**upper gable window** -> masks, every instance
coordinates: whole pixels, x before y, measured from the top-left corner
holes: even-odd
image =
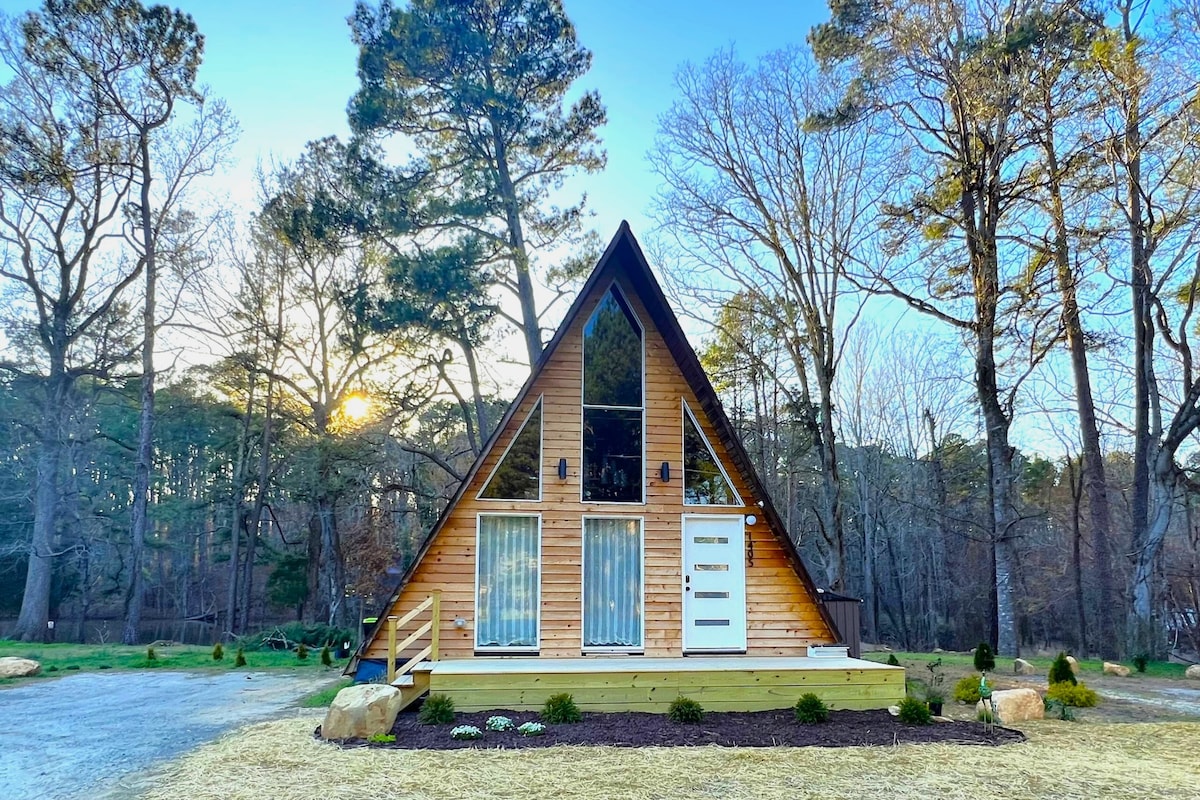
[[[600,302],[584,328],[584,369],[583,402],[584,406],[598,406],[632,408],[642,408],[642,330],[634,314],[618,291],[612,286]]]
[[[542,402],[539,398],[478,496],[482,499],[536,501],[540,499],[541,481]]]
[[[683,405],[684,482],[684,503],[690,505],[741,505],[741,501],[733,490],[730,482],[686,402]]]
[[[614,285],[605,294],[584,327],[583,358],[583,441],[582,500],[594,502],[642,502],[644,477],[643,434],[643,330],[632,310]]]

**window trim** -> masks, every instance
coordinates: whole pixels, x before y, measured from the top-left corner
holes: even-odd
[[[544,394],[540,394],[523,421],[508,443],[500,457],[480,487],[476,495],[477,500],[492,503],[504,502],[513,503],[539,503],[543,501],[544,485],[544,466],[545,454],[544,447],[545,417]],[[542,413],[539,435],[538,486],[538,495],[536,499],[490,498],[483,495],[495,474],[529,422],[533,413],[540,406]]]
[[[597,654],[611,654],[644,655],[646,642],[646,533],[645,518],[642,514],[637,516],[614,514],[585,514],[581,518],[581,529],[580,551],[581,555],[580,610],[580,646],[582,655]],[[588,519],[603,520],[607,519],[624,521],[637,520],[639,525],[640,555],[640,604],[641,612],[639,622],[640,645],[631,647],[621,646],[595,646],[585,644],[585,629],[586,597],[584,583],[586,576],[586,549],[583,545],[583,539],[586,535]]]
[[[473,648],[476,655],[536,655],[540,653],[542,597],[543,557],[542,534],[542,514],[500,511],[481,511],[476,513],[476,525],[473,604],[474,612]],[[479,622],[479,591],[480,561],[478,556],[483,517],[515,517],[527,519],[534,518],[537,522],[537,557],[538,561],[537,580],[537,600],[535,604],[535,643],[531,646],[514,646],[480,645],[478,639],[480,627]]]
[[[681,502],[685,507],[700,508],[727,509],[745,507],[745,503],[739,493],[703,429],[685,397],[680,397],[685,417],[681,416],[681,479],[680,484]],[[687,452],[686,421],[689,417],[696,430],[721,474],[725,480],[733,497],[734,502],[725,504],[703,503],[688,502],[686,486],[686,456]]]
[[[580,422],[579,499],[581,504],[608,506],[645,506],[647,502],[647,469],[646,452],[647,432],[646,415],[647,403],[646,370],[647,330],[620,284],[614,279],[609,283],[592,309],[581,330],[580,363]],[[624,304],[640,333],[641,357],[640,377],[641,381],[641,407],[627,406],[593,405],[584,403],[584,387],[586,380],[586,328],[601,303],[611,290],[618,295],[618,300]],[[585,467],[584,428],[584,412],[588,408],[602,410],[641,411],[641,501],[588,500],[584,498]]]

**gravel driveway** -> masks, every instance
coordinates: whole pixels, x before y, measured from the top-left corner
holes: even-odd
[[[70,800],[110,796],[120,790],[121,777],[142,774],[158,761],[178,755],[234,727],[285,713],[303,696],[337,679],[333,675],[309,676],[275,673],[142,671],[80,674],[56,680],[36,681],[0,692],[0,798],[19,800]]]

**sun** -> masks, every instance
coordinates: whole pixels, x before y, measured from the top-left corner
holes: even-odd
[[[347,397],[342,404],[342,412],[345,417],[352,421],[359,422],[365,419],[369,416],[371,408],[370,401],[364,395],[354,394]]]

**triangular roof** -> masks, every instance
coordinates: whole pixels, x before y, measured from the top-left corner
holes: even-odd
[[[531,371],[530,375],[483,447],[452,498],[423,542],[414,559],[398,582],[371,632],[360,645],[359,653],[376,637],[388,610],[398,601],[401,591],[411,578],[539,377],[596,286],[622,272],[631,289],[638,295],[686,380],[715,429],[726,451],[758,502],[762,514],[830,630],[836,634],[837,628],[824,604],[817,602],[818,591],[752,463],[722,406],[716,392],[682,329],[627,222],[623,221]]]

